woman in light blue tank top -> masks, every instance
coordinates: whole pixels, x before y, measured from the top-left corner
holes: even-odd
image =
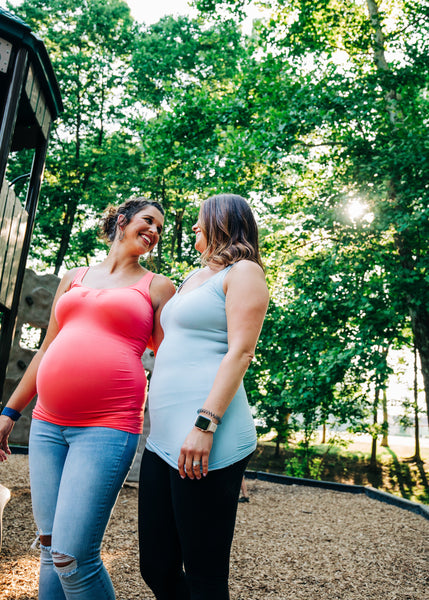
[[[141,466],[139,492],[139,522],[140,562],[142,575],[158,600],[186,599],[225,600],[229,598],[228,587],[229,558],[241,481],[248,461],[256,446],[256,432],[243,384],[243,378],[253,356],[268,304],[268,292],[259,253],[257,225],[245,199],[235,195],[217,195],[203,202],[197,224],[193,228],[196,235],[195,247],[201,254],[204,267],[191,273],[164,308],[161,317],[164,337],[157,354],[149,390],[149,408],[151,428]]]

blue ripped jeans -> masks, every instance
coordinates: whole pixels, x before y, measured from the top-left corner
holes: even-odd
[[[115,595],[111,581],[100,557],[101,542],[117,497],[131,465],[138,445],[139,435],[104,427],[64,427],[33,419],[30,432],[29,451],[30,478],[34,518],[38,529],[39,536],[51,536],[51,547],[41,546],[39,589],[39,600],[114,600]]]

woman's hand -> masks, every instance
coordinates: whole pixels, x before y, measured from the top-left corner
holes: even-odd
[[[187,476],[191,479],[195,478],[200,479],[208,474],[208,461],[213,442],[213,433],[200,430],[194,427],[186,438],[181,450],[178,461],[178,466],[180,475],[183,479]]]
[[[51,309],[51,315],[46,335],[41,346],[32,359],[18,385],[12,394],[8,402],[7,406],[21,413],[34,397],[37,391],[36,385],[37,373],[41,360],[50,344],[55,338],[59,330],[55,315],[55,307],[60,297],[69,289],[73,279],[78,269],[73,269],[65,274],[60,282],[55,295]],[[8,438],[14,426],[14,421],[5,415],[0,415],[0,462],[4,462],[11,453],[8,444]]]
[[[0,415],[0,462],[7,460],[7,455],[11,454],[8,444],[8,438],[12,430],[14,425],[14,421],[8,417],[4,415]]]

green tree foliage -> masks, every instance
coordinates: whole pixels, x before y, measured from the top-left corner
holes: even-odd
[[[65,259],[69,262],[88,260],[96,244],[95,236],[87,230],[92,218],[111,201],[126,190],[130,182],[120,175],[122,166],[124,172],[134,157],[124,142],[123,135],[111,135],[111,128],[123,119],[128,102],[118,102],[118,97],[127,87],[128,47],[132,38],[132,21],[127,4],[121,0],[90,0],[80,3],[69,0],[25,0],[20,6],[12,9],[45,41],[64,99],[65,110],[56,126],[51,140],[44,184],[32,251],[34,256],[44,256],[47,264],[54,260],[55,273],[59,271]],[[115,181],[109,181],[109,175],[99,188],[101,173],[108,174],[116,171]]]
[[[266,16],[255,24],[253,43],[258,54],[259,75],[253,94],[252,140],[275,167],[277,188],[282,197],[281,208],[284,214],[301,214],[299,231],[295,233],[300,243],[311,243],[319,236],[322,246],[302,256],[304,268],[298,267],[292,276],[295,292],[300,292],[303,273],[309,272],[311,305],[318,306],[316,323],[307,319],[302,322],[304,343],[297,354],[307,355],[306,346],[326,316],[326,302],[318,302],[320,272],[340,278],[345,291],[342,301],[333,303],[337,328],[342,322],[341,302],[347,300],[348,326],[353,322],[361,340],[355,349],[356,357],[373,369],[372,379],[379,387],[385,384],[387,372],[378,373],[386,347],[401,340],[401,332],[410,321],[421,360],[427,399],[429,395],[428,345],[429,339],[427,263],[428,211],[427,80],[428,2],[381,2],[284,0],[271,3],[255,2],[266,7]],[[364,265],[360,286],[354,294],[355,281],[344,282],[337,268],[340,253],[350,263],[348,271],[357,272]],[[197,2],[203,10],[225,9],[240,20],[241,16],[230,2]],[[347,207],[353,200],[365,208],[365,213],[352,224],[347,217]],[[328,351],[331,332],[325,340],[319,329],[309,355],[320,355],[319,342]],[[321,407],[331,393],[319,385],[317,404]],[[326,299],[330,288],[325,275],[323,289]],[[322,378],[313,364],[310,369],[313,377]],[[377,281],[374,294],[366,283]],[[285,243],[277,234],[276,243],[284,247]],[[299,322],[297,318],[295,336],[299,338]],[[306,389],[310,398],[313,392],[311,384]]]
[[[304,429],[306,441],[321,424],[363,426],[378,434],[372,416],[389,375],[389,349],[417,345],[429,399],[429,356],[428,215],[429,147],[427,142],[429,59],[429,1],[321,0],[253,0],[262,10],[249,36],[240,30],[249,0],[195,0],[200,13],[197,19],[166,17],[152,26],[135,25],[123,0],[89,0],[78,4],[69,0],[25,0],[17,11],[47,43],[65,99],[66,110],[51,143],[33,251],[58,270],[63,265],[88,261],[97,248],[92,220],[107,203],[140,193],[162,201],[167,210],[166,226],[156,266],[178,280],[195,260],[191,230],[201,199],[214,192],[231,191],[249,197],[259,217],[272,301],[254,361],[246,378],[249,392],[263,430],[276,429],[282,442],[296,426]]]
[[[197,206],[202,198],[216,192],[229,190],[247,195],[252,190],[259,161],[247,151],[244,143],[247,125],[245,102],[237,94],[236,81],[243,79],[249,54],[243,43],[240,31],[232,21],[208,24],[186,18],[165,17],[157,24],[141,28],[135,40],[133,63],[136,85],[135,95],[146,109],[135,122],[144,158],[144,169],[142,173],[147,193],[160,199],[169,211],[169,261],[192,261],[195,257],[187,232],[197,216]]]

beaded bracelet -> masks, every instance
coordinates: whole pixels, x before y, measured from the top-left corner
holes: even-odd
[[[4,407],[0,415],[4,415],[10,418],[14,421],[18,421],[21,416],[21,413],[16,410],[9,407]]]
[[[203,413],[208,415],[214,418],[218,421],[218,425],[220,425],[222,423],[222,419],[217,415],[211,411],[203,408],[201,408],[197,410],[197,414]]]

